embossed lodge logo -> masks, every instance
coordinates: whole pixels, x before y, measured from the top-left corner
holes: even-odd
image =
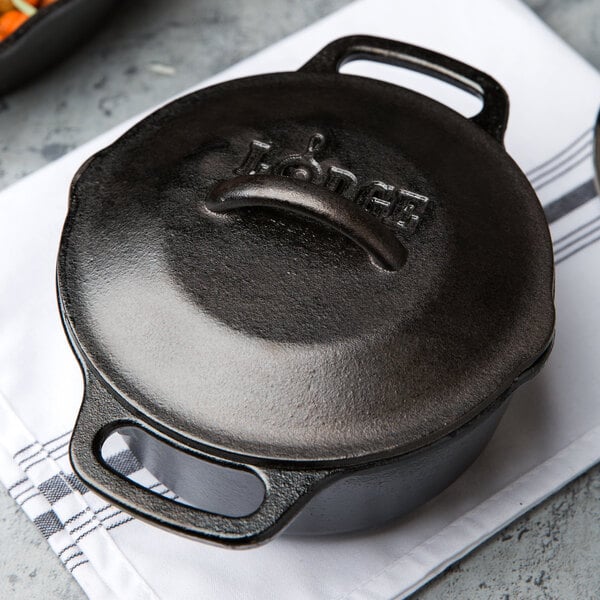
[[[290,177],[322,185],[331,191],[357,203],[388,226],[407,236],[414,234],[430,202],[429,197],[377,180],[373,180],[360,184],[354,173],[338,166],[329,166],[326,171],[314,157],[324,148],[326,142],[323,134],[317,132],[311,136],[306,151],[301,154],[291,154],[278,158],[272,155],[273,143],[256,140],[252,141],[248,152],[243,162],[234,172],[239,175],[272,174]]]

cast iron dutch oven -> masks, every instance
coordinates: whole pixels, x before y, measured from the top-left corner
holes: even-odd
[[[554,328],[552,247],[543,211],[527,180],[502,146],[508,111],[507,95],[495,80],[469,66],[430,51],[389,40],[359,36],[335,40],[297,72],[269,74],[227,82],[193,93],[158,110],[84,165],[74,182],[58,260],[58,290],[64,324],[85,373],[85,395],[70,447],[74,469],[89,486],[123,509],[171,530],[225,546],[251,546],[268,540],[291,523],[290,531],[306,533],[340,532],[380,524],[425,502],[452,482],[478,455],[494,431],[512,391],[540,368],[550,349]],[[470,120],[428,97],[384,82],[338,73],[343,62],[359,58],[404,66],[443,79],[482,98],[483,109]],[[141,486],[109,466],[100,449],[114,431],[122,433],[144,465],[183,499],[176,503]]]

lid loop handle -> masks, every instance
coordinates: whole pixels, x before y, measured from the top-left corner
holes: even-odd
[[[502,86],[494,79],[485,73],[457,60],[427,49],[394,40],[369,36],[350,36],[336,40],[325,47],[299,70],[304,72],[335,73],[346,63],[357,60],[369,60],[402,67],[434,77],[453,85],[481,99],[483,103],[482,111],[470,119],[502,144],[508,120],[509,106],[508,96]]]

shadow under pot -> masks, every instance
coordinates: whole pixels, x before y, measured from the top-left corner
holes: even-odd
[[[297,72],[268,74],[227,82],[188,95],[158,110],[86,163],[75,178],[58,258],[58,295],[65,328],[85,374],[85,395],[70,445],[75,472],[95,491],[130,513],[181,534],[229,547],[256,546],[282,531],[311,534],[341,532],[376,526],[406,513],[443,490],[476,458],[494,431],[512,391],[540,369],[550,350],[554,331],[552,247],[546,221],[533,189],[502,146],[509,104],[501,85],[485,74],[438,53],[390,40],[355,35],[332,42]],[[358,57],[422,71],[481,97],[483,110],[470,120],[428,97],[388,83],[339,73],[340,65]],[[170,500],[112,463],[105,449],[118,433],[148,472],[179,496]]]

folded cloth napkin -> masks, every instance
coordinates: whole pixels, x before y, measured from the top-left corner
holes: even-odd
[[[378,530],[343,536],[312,538],[282,537],[258,549],[238,553],[187,540],[131,518],[88,491],[73,475],[67,456],[69,437],[82,395],[82,377],[62,331],[55,298],[54,273],[59,234],[66,211],[69,182],[79,165],[91,154],[112,141],[131,125],[129,121],[4,191],[0,196],[0,439],[0,479],[43,534],[55,552],[91,598],[176,598],[339,599],[404,597],[511,521],[600,460],[600,372],[596,363],[600,337],[600,281],[595,275],[600,256],[600,208],[593,185],[591,129],[600,100],[600,76],[516,0],[403,0],[362,0],[211,79],[210,83],[248,74],[297,68],[326,43],[339,36],[356,33],[386,36],[422,45],[470,63],[501,81],[512,99],[507,148],[531,179],[546,209],[556,249],[558,323],[555,349],[543,374],[518,391],[493,440],[475,464],[449,489],[407,518]],[[458,109],[474,108],[457,92],[434,81],[393,68],[355,64],[348,70],[383,77],[429,92]],[[126,447],[116,447],[111,458],[115,465],[168,496],[170,492],[139,465]]]

